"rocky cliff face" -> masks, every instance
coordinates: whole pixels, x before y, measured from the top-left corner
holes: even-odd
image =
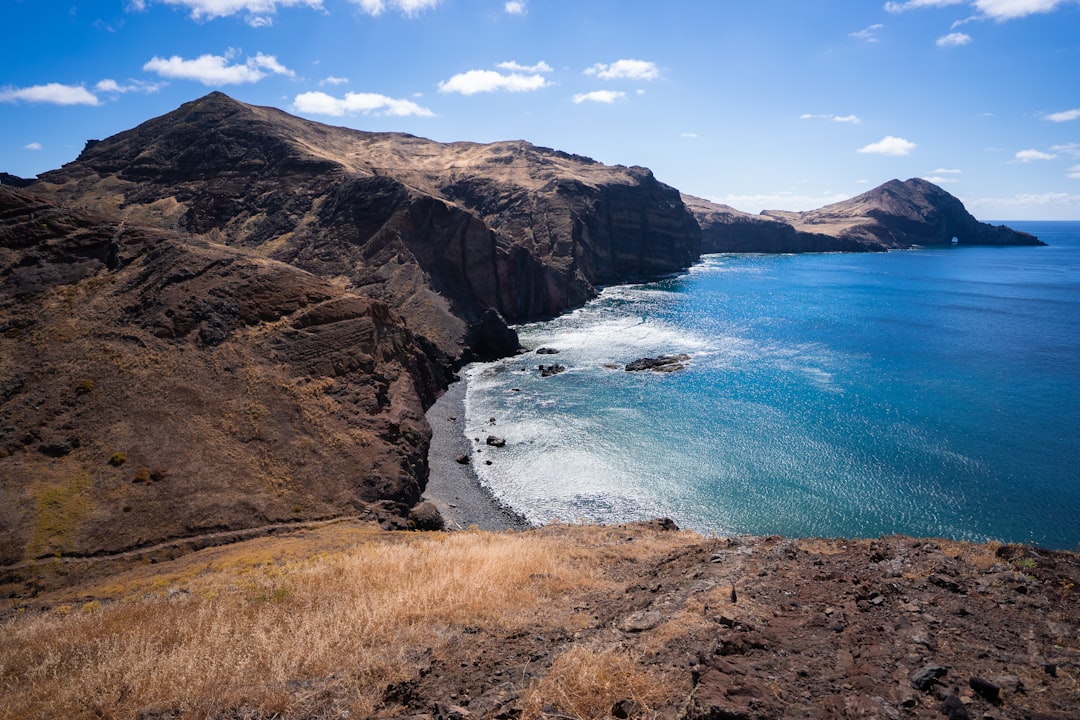
[[[190,233],[282,260],[397,307],[415,330],[453,357],[469,353],[466,344],[489,309],[514,322],[554,315],[591,298],[599,285],[653,277],[687,267],[700,253],[700,230],[675,190],[657,181],[647,169],[603,166],[588,159],[519,142],[442,144],[407,135],[361,132],[302,120],[275,109],[249,106],[216,92],[127,132],[88,146],[76,162],[42,176],[35,188],[67,202],[102,207],[130,220]]]
[[[402,316],[383,302],[346,291],[303,270],[238,249],[121,221],[96,211],[69,210],[22,191],[2,187],[0,197],[0,566],[48,555],[112,553],[177,537],[336,515],[403,515],[419,498],[425,478],[429,432],[423,413],[449,378],[450,366],[432,345],[409,330]]]
[[[364,133],[301,120],[275,109],[249,106],[216,92],[115,137],[89,142],[77,161],[44,175],[24,193],[4,183],[0,195],[0,565],[19,564],[45,555],[114,553],[167,540],[315,518],[365,513],[400,526],[427,479],[428,408],[463,359],[512,354],[518,339],[506,323],[553,315],[589,300],[597,285],[650,278],[686,267],[699,256],[700,229],[675,192],[644,169],[615,167],[521,142],[442,144],[406,135]]]
[[[916,178],[905,181],[893,180],[851,199],[806,212],[765,211],[760,215],[749,215],[725,206],[694,198],[686,198],[687,204],[703,228],[703,252],[796,252],[889,250],[931,245],[962,245],[1044,245],[1037,238],[1029,234],[977,221],[958,199],[933,183]]]

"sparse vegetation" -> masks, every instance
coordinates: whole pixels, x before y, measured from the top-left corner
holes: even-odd
[[[76,386],[76,394],[81,395],[86,395],[94,391],[95,385],[94,381],[91,379],[82,379]]]
[[[78,526],[91,506],[86,494],[91,485],[91,478],[85,470],[73,470],[71,474],[57,481],[45,483],[32,493],[34,500],[34,513],[32,537],[28,547],[28,556],[38,557],[50,552],[59,553],[68,550]]]
[[[122,452],[114,452],[108,461],[111,466],[116,467],[120,467],[126,462],[127,458],[126,453]]]
[[[240,558],[189,577],[182,590],[168,584],[126,595],[126,602],[88,602],[77,613],[70,604],[51,613],[15,616],[5,622],[0,650],[0,681],[6,690],[0,718],[59,717],[134,717],[145,708],[168,708],[180,717],[210,717],[237,708],[261,708],[272,699],[278,712],[296,718],[329,711],[315,693],[285,692],[286,684],[330,683],[336,703],[344,703],[353,717],[366,717],[380,704],[386,685],[409,677],[416,659],[425,652],[438,653],[470,627],[510,633],[540,622],[559,624],[568,608],[553,598],[598,587],[591,565],[568,538],[470,533],[398,536],[307,559],[243,562]],[[594,662],[625,674],[617,659],[601,652]],[[570,670],[575,655],[562,663]]]

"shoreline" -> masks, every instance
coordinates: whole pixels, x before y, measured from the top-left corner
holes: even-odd
[[[495,498],[488,489],[481,484],[472,464],[475,452],[465,433],[465,413],[466,381],[463,377],[451,384],[445,392],[425,414],[432,431],[431,442],[428,453],[429,478],[422,499],[433,503],[441,515],[448,530],[461,530],[473,527],[487,531],[524,530],[534,527],[524,517]],[[458,463],[457,458],[464,455],[470,459],[468,463]]]

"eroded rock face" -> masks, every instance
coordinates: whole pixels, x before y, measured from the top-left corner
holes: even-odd
[[[684,197],[703,228],[703,252],[781,252],[876,251],[929,245],[965,245],[1044,245],[1037,238],[1029,234],[977,221],[956,197],[930,182],[915,177],[906,181],[893,180],[851,199],[806,212],[765,211],[760,215],[752,215],[696,198]]]
[[[29,193],[0,186],[0,519],[0,565],[52,554],[95,554],[146,546],[165,539],[313,518],[366,513],[370,503],[390,498],[405,514],[423,490],[430,431],[423,414],[450,376],[451,361],[429,342],[416,336],[386,303],[345,291],[311,274],[241,249],[215,245],[184,235],[124,223],[99,212],[67,210]]]
[[[42,176],[35,189],[69,202],[111,209],[129,220],[204,236],[209,240],[249,248],[325,277],[341,278],[348,288],[386,302],[401,312],[412,329],[452,356],[461,356],[476,336],[471,328],[490,325],[489,310],[511,323],[552,316],[594,297],[597,285],[647,279],[688,267],[700,253],[700,229],[674,189],[661,183],[645,168],[608,167],[585,158],[519,142],[441,144],[407,135],[361,132],[302,120],[275,109],[245,105],[217,92],[87,148],[74,163]]]

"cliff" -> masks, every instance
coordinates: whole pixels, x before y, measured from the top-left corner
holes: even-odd
[[[419,498],[426,475],[428,429],[423,412],[450,377],[448,362],[431,344],[410,331],[401,315],[382,301],[358,295],[297,268],[238,249],[116,219],[95,211],[66,209],[29,193],[0,186],[0,524],[0,565],[9,566],[35,558],[120,552],[173,538],[337,515],[403,517]]]
[[[969,245],[1044,245],[1037,238],[1029,234],[977,221],[964,207],[961,201],[938,186],[915,177],[906,181],[892,180],[856,197],[809,211],[797,212],[768,210],[759,215],[746,214],[729,207],[696,198],[683,197],[703,230],[703,252],[781,252],[876,251],[938,245]]]
[[[302,120],[276,109],[246,105],[216,92],[131,130],[89,145],[75,162],[41,176],[34,188],[63,202],[100,208],[132,221],[184,232],[289,263],[398,308],[413,329],[453,357],[469,355],[485,314],[492,310],[510,323],[556,315],[593,297],[599,285],[646,279],[685,268],[700,255],[700,230],[675,190],[657,181],[647,169],[605,166],[585,158],[520,142],[443,144],[404,134],[363,132]]]
[[[518,350],[512,323],[556,314],[592,298],[598,285],[651,278],[687,267],[699,254],[700,230],[676,193],[642,168],[614,167],[522,142],[442,144],[406,135],[333,128],[213,93],[124,133],[88,144],[76,161],[44,174],[24,191],[0,185],[0,456],[0,564],[17,577],[34,576],[43,556],[111,554],[171,541],[335,516],[376,516],[388,527],[404,527],[427,479],[429,427],[423,413],[466,359],[502,356]]]

